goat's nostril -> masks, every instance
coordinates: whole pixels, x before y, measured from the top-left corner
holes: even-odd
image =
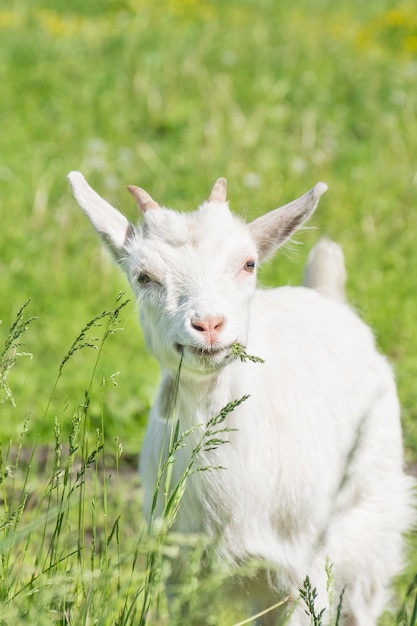
[[[214,320],[214,330],[219,331],[223,327],[224,323],[224,318],[216,318],[218,319]]]
[[[191,324],[194,329],[200,332],[206,332],[207,329],[204,326],[201,322],[196,322],[192,321]]]
[[[191,326],[196,330],[201,333],[214,334],[219,331],[220,331],[224,324],[224,317],[211,317],[213,318],[199,319],[195,319],[195,318],[191,320]]]

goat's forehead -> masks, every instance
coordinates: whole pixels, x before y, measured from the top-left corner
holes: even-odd
[[[191,246],[199,249],[218,245],[221,241],[225,247],[228,241],[232,246],[234,242],[244,245],[251,241],[247,225],[240,219],[231,213],[226,203],[204,203],[198,210],[190,213],[181,213],[164,208],[156,211],[148,211],[145,215],[144,223],[140,229],[141,239],[143,244],[171,246],[178,248],[185,246]]]
[[[230,212],[226,204],[207,203],[192,213],[179,213],[162,208],[146,212],[144,222],[136,231],[136,237],[132,240],[129,257],[133,272],[139,268],[143,271],[153,273],[157,276],[181,276],[182,281],[187,275],[190,280],[201,280],[202,272],[212,276],[244,262],[245,258],[256,255],[256,246],[251,237],[249,227],[241,220]]]

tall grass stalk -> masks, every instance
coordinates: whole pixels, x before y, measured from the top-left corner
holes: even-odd
[[[32,469],[36,445],[32,449],[26,469],[19,463],[28,424],[26,420],[16,452],[9,447],[5,456],[0,447],[0,463],[3,507],[0,528],[1,574],[1,598],[10,608],[16,603],[18,598],[39,590],[39,584],[61,575],[63,571],[75,570],[74,557],[78,558],[78,570],[73,592],[81,590],[86,599],[91,595],[84,586],[86,551],[85,539],[86,531],[87,476],[94,465],[96,471],[90,509],[91,513],[90,572],[96,570],[96,558],[99,553],[100,566],[108,562],[108,554],[104,548],[104,559],[97,547],[99,523],[95,513],[99,499],[98,454],[104,447],[104,436],[100,431],[96,431],[96,439],[93,450],[89,451],[89,402],[93,383],[103,347],[107,339],[119,329],[120,312],[127,303],[119,296],[114,309],[95,318],[81,332],[62,361],[44,415],[45,420],[52,402],[53,395],[66,363],[83,347],[97,348],[97,355],[81,409],[74,414],[65,456],[59,421],[55,416],[54,431],[55,443],[50,477],[42,496],[38,484],[34,493]],[[23,306],[19,311],[16,322],[12,327],[3,352],[1,368],[3,388],[8,389],[6,376],[15,362],[19,337],[28,327],[30,320],[23,320]],[[118,534],[113,530],[108,534],[106,496],[104,490],[104,511],[99,511],[105,522],[104,527],[105,547]],[[87,337],[87,333],[101,325],[106,320],[101,339]],[[29,497],[36,498],[37,515],[32,517],[26,506]],[[30,520],[19,527],[26,512]],[[75,534],[73,528],[75,516],[78,521]],[[16,554],[20,563],[20,572],[16,567]],[[21,574],[28,568],[28,578]],[[103,476],[103,484],[105,490],[107,479]],[[13,452],[14,456],[13,465],[9,464]],[[117,452],[120,458],[120,445]],[[73,542],[76,535],[76,548]],[[103,456],[103,474],[105,469]]]
[[[230,403],[207,423],[181,432],[175,413],[182,361],[178,369],[170,418],[167,422],[167,458],[161,458],[148,530],[141,521],[136,527],[136,548],[127,555],[120,539],[122,517],[118,475],[122,444],[116,441],[115,456],[116,484],[116,506],[112,495],[112,508],[110,512],[108,490],[110,477],[106,471],[104,395],[105,378],[100,385],[101,428],[95,430],[95,442],[91,444],[90,421],[92,393],[101,354],[107,338],[119,329],[120,313],[126,303],[119,297],[113,310],[96,316],[81,331],[62,360],[44,411],[43,420],[47,420],[54,405],[54,394],[68,363],[81,349],[91,348],[97,351],[83,401],[72,417],[68,442],[63,441],[59,416],[55,415],[53,429],[54,444],[48,455],[46,471],[50,474],[42,488],[42,477],[33,486],[37,446],[33,446],[26,466],[20,459],[30,421],[26,421],[16,452],[9,446],[5,454],[0,448],[3,511],[0,528],[1,574],[1,595],[6,614],[13,615],[21,609],[29,613],[27,601],[34,594],[43,599],[46,616],[53,612],[62,624],[85,624],[101,615],[102,623],[106,622],[106,616],[118,613],[117,624],[146,624],[160,608],[166,576],[163,560],[168,548],[167,536],[174,523],[189,478],[193,473],[222,468],[198,465],[199,453],[211,451],[226,442],[225,435],[233,429],[224,425],[226,418],[247,396]],[[191,436],[193,442],[188,463],[180,478],[174,482],[172,470],[176,455],[191,442]],[[106,609],[116,573],[116,590],[121,597],[121,608]],[[20,336],[17,330],[24,332],[29,324],[22,324],[22,309],[7,345]],[[158,496],[163,499],[162,515],[157,515]],[[103,329],[101,338],[92,337],[93,330]],[[33,513],[27,504],[32,497],[35,501]],[[130,559],[130,574],[126,579],[126,567]],[[99,578],[101,593],[94,584]],[[15,458],[11,466],[12,451]]]
[[[172,406],[167,421],[167,431],[169,428],[169,442],[166,458],[162,456],[165,445],[162,446],[159,468],[151,506],[149,528],[151,535],[156,537],[155,549],[148,553],[146,565],[146,575],[143,592],[142,608],[139,620],[140,626],[147,624],[149,615],[152,607],[157,601],[161,580],[163,557],[163,547],[166,543],[168,533],[175,523],[176,516],[189,479],[196,472],[225,469],[219,466],[199,466],[199,455],[203,452],[209,452],[228,442],[224,435],[237,429],[223,425],[230,413],[249,397],[246,395],[239,399],[228,403],[220,412],[209,420],[206,425],[199,424],[180,432],[180,420],[176,418],[176,406],[181,373],[182,361],[181,357],[174,385]],[[190,438],[196,438],[196,442],[192,447],[188,463],[177,481],[173,483],[172,469],[179,451],[186,447]],[[158,516],[158,504],[161,498],[161,489],[163,485],[163,510]]]
[[[25,334],[34,320],[38,319],[34,316],[25,319],[24,313],[30,302],[28,299],[19,309],[7,335],[4,348],[0,356],[0,390],[4,395],[0,402],[10,401],[15,406],[13,395],[10,387],[8,383],[8,377],[18,358],[24,356],[33,357],[30,353],[18,351],[24,345],[20,338]]]

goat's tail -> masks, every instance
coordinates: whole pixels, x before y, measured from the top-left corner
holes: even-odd
[[[341,247],[333,241],[323,238],[319,242],[310,252],[305,269],[303,281],[304,286],[314,289],[326,296],[342,302],[345,302],[345,286],[347,275],[344,260],[344,256]]]

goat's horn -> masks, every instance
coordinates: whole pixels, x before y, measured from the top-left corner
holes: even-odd
[[[127,188],[128,190],[133,196],[136,201],[141,212],[144,213],[148,210],[159,209],[160,205],[155,201],[152,198],[146,191],[138,187],[130,184]]]
[[[226,202],[227,182],[225,178],[219,178],[215,183],[212,189],[209,197],[207,202],[214,202],[221,203]]]

